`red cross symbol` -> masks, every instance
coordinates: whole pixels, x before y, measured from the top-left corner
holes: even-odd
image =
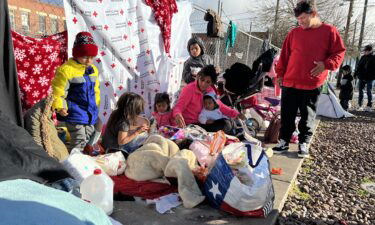
[[[101,63],[101,59],[99,58],[97,59],[96,60],[97,63]]]
[[[106,116],[107,114],[107,112],[105,112],[104,111],[103,116]]]
[[[127,61],[130,63],[132,61],[131,57],[130,59],[129,57]]]
[[[129,36],[125,35],[123,37],[126,41],[128,37]]]
[[[95,25],[93,25],[91,26],[92,30],[96,30],[96,29]]]
[[[120,91],[123,89],[123,86],[121,85],[118,87]]]
[[[104,51],[103,51],[100,53],[101,55],[102,56],[106,55]]]
[[[143,33],[145,31],[144,28],[141,28],[141,32]]]
[[[156,71],[152,70],[149,72],[154,75],[156,73],[154,72]]]
[[[114,97],[117,97],[117,95],[118,94],[114,93]]]
[[[96,17],[97,17],[98,13],[95,11],[94,10],[93,16]]]
[[[146,51],[146,54],[150,55],[151,52],[148,48]]]
[[[135,47],[135,45],[132,45],[131,48],[134,49]]]
[[[109,27],[106,25],[104,27],[105,30],[108,30]]]
[[[120,13],[122,16],[124,13],[124,12],[121,8]]]
[[[110,86],[110,83],[109,82],[105,82],[105,86],[108,87]]]
[[[132,26],[132,22],[130,21],[129,20],[127,24],[129,25],[127,26]]]
[[[112,66],[111,67],[114,69],[116,66],[114,63],[110,65]]]
[[[74,17],[73,20],[73,21],[75,25],[78,21],[76,17]]]

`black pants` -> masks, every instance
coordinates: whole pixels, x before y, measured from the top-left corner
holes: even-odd
[[[299,143],[308,143],[312,137],[313,131],[313,126],[315,121],[316,115],[316,110],[318,99],[320,94],[321,88],[319,88],[312,90],[304,90],[292,88],[282,87],[281,104],[281,126],[279,135],[279,139],[282,139],[288,143],[290,140],[292,135],[296,128],[295,121],[297,114],[298,110],[299,110],[301,118],[298,125],[299,132]]]
[[[220,130],[222,130],[227,134],[232,135],[232,131],[234,126],[232,120],[228,119],[218,119],[220,120],[215,120],[214,123],[210,124],[196,124],[198,125],[205,129],[206,131],[211,132],[216,132]]]
[[[340,104],[345,111],[347,111],[349,107],[349,101],[351,100],[345,99],[341,99],[340,102]]]

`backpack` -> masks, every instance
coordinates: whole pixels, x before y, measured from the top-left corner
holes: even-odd
[[[264,137],[264,141],[267,143],[276,143],[278,142],[278,138],[281,125],[281,116],[279,112],[275,114],[270,123],[270,124],[266,130]]]

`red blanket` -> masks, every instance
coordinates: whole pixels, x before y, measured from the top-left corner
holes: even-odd
[[[12,31],[12,37],[15,57],[18,75],[22,105],[24,111],[32,107],[36,103],[47,96],[51,91],[51,82],[55,74],[55,69],[67,60],[67,31],[52,35],[45,38],[31,38]]]
[[[135,181],[126,177],[125,175],[120,175],[122,176],[117,176],[111,177],[114,182],[114,193],[117,194],[119,193],[124,195],[131,196],[140,197],[144,199],[154,199],[172,193],[178,193],[177,187],[172,185],[154,182],[148,181]]]
[[[171,28],[173,14],[178,12],[176,1],[177,0],[145,0],[146,4],[150,6],[153,10],[155,19],[160,28],[164,41],[164,46],[166,53],[169,53],[170,51]]]

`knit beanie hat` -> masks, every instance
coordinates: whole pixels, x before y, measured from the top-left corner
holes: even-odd
[[[72,54],[74,58],[76,58],[86,56],[96,56],[98,53],[98,48],[92,37],[91,33],[87,32],[81,32],[76,35],[75,41],[73,45],[73,50]]]

